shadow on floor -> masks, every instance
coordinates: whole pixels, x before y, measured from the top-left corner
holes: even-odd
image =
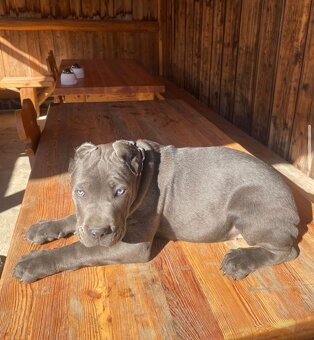
[[[19,140],[16,129],[14,112],[0,112],[0,224],[2,236],[0,240],[0,254],[5,255],[7,251],[12,232],[15,224],[20,205],[24,196],[24,192],[29,176],[30,170],[29,159],[24,153],[24,144]]]

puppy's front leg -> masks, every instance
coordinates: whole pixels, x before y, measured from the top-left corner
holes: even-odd
[[[69,234],[74,233],[76,224],[76,215],[74,214],[58,220],[41,221],[35,224],[31,225],[31,226],[25,236],[25,239],[31,243],[40,244],[64,237]]]
[[[117,263],[136,263],[147,262],[150,256],[151,242],[144,242],[135,244],[120,242],[110,247],[104,247],[98,246],[89,248],[84,246],[81,242],[77,242],[61,248],[50,250],[44,250],[34,251],[21,258],[15,268],[14,275],[23,282],[32,282],[45,277],[59,272],[76,269],[88,266],[94,266]]]

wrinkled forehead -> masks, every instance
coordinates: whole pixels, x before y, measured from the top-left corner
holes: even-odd
[[[75,168],[72,174],[72,182],[79,182],[89,180],[95,182],[101,180],[102,182],[111,180],[113,178],[124,181],[128,182],[131,178],[129,169],[125,165],[121,160],[119,160],[114,151],[112,144],[106,144],[98,145],[96,148],[89,152],[80,159],[76,160]]]

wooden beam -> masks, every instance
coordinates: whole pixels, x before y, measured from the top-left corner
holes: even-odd
[[[110,21],[78,20],[49,19],[2,19],[0,22],[0,30],[34,31],[50,30],[57,31],[89,31],[118,32],[146,32],[157,33],[159,30],[159,25],[158,21],[122,21],[114,20]]]
[[[37,77],[4,77],[0,79],[0,88],[25,88],[44,87],[49,87],[53,86],[54,82],[54,81],[53,77],[49,76],[41,76]]]

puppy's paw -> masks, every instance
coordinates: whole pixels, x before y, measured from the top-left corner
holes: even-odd
[[[50,256],[50,250],[41,250],[39,251],[33,251],[25,256],[21,257],[14,270],[13,275],[18,278],[21,282],[28,283],[35,281],[41,278],[45,277],[54,273],[55,271],[53,263],[53,257]]]
[[[53,221],[41,221],[35,224],[31,225],[31,226],[25,236],[25,239],[31,243],[37,244],[41,244],[55,240],[64,237],[65,235],[63,231],[56,227],[55,222],[55,221],[51,220]]]
[[[252,272],[256,270],[256,266],[252,260],[249,251],[246,249],[240,248],[238,249],[231,249],[225,256],[222,262],[220,267],[225,275],[231,276],[235,279],[242,279]]]

